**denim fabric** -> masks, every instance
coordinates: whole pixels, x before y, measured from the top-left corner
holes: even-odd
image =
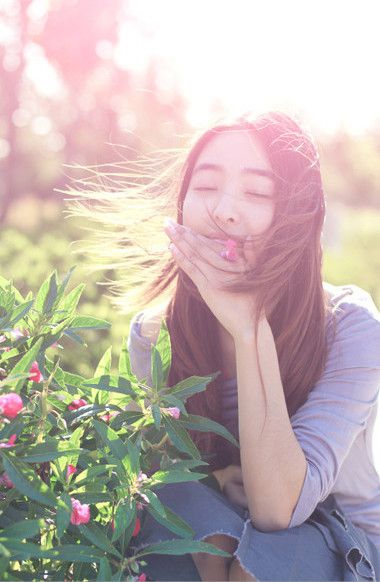
[[[283,530],[263,532],[256,529],[249,518],[246,510],[231,502],[220,492],[200,482],[169,484],[154,489],[162,503],[187,522],[194,531],[194,540],[201,540],[216,533],[228,535],[237,540],[237,547],[233,555],[240,561],[241,566],[259,581],[366,581],[380,580],[380,553],[364,532],[347,518],[332,494],[316,506],[315,511],[303,524]],[[148,563],[144,570],[151,580],[201,580],[191,555],[182,556],[162,555],[149,555],[143,559]],[[146,510],[142,517],[142,527],[139,535],[135,540],[134,552],[154,542],[181,538],[156,521]]]

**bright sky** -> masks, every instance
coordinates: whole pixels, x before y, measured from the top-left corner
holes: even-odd
[[[276,106],[307,118],[310,124],[319,130],[329,132],[343,126],[354,133],[364,131],[376,120],[380,122],[380,82],[379,67],[380,45],[380,0],[128,0],[128,7],[144,25],[143,36],[125,27],[117,54],[119,62],[137,72],[142,70],[149,56],[153,54],[162,71],[161,83],[168,91],[177,78],[189,103],[188,119],[195,125],[207,124],[215,113],[210,105],[217,100],[231,113],[249,110],[260,112]]]

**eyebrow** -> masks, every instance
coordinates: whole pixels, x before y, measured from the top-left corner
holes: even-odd
[[[263,168],[245,167],[241,169],[243,174],[252,174],[267,177],[273,179],[275,177],[272,171]],[[196,168],[192,171],[193,176],[200,171],[205,170],[211,170],[216,171],[223,172],[224,170],[223,166],[211,163],[202,163],[195,167]]]

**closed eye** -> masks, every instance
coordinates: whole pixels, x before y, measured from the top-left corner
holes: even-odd
[[[267,195],[263,194],[253,191],[246,191],[245,193],[249,195],[250,196],[254,196],[262,198],[269,198]],[[193,189],[197,191],[217,191],[218,189],[219,188],[207,187],[197,187]]]
[[[259,193],[254,191],[246,191],[247,194],[252,195],[263,198],[268,198],[268,196],[264,194]]]

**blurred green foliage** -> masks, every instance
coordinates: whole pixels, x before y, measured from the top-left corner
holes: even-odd
[[[92,375],[99,359],[111,343],[114,353],[119,356],[122,338],[128,335],[130,317],[120,316],[105,297],[107,292],[103,286],[97,285],[97,280],[102,280],[102,275],[89,275],[85,268],[84,256],[79,253],[74,254],[70,245],[72,240],[81,238],[84,233],[75,229],[75,225],[62,221],[46,223],[30,234],[10,226],[3,228],[0,234],[0,255],[1,275],[10,280],[24,295],[31,289],[35,294],[41,283],[53,269],[57,269],[60,278],[74,265],[77,266],[70,280],[69,290],[83,282],[87,283],[80,302],[80,307],[82,315],[91,315],[109,321],[112,325],[111,330],[84,331],[83,335],[90,349],[73,343],[69,338],[64,338],[61,343],[69,349],[62,350],[62,364],[72,372],[87,376]],[[111,277],[110,271],[103,274]]]

